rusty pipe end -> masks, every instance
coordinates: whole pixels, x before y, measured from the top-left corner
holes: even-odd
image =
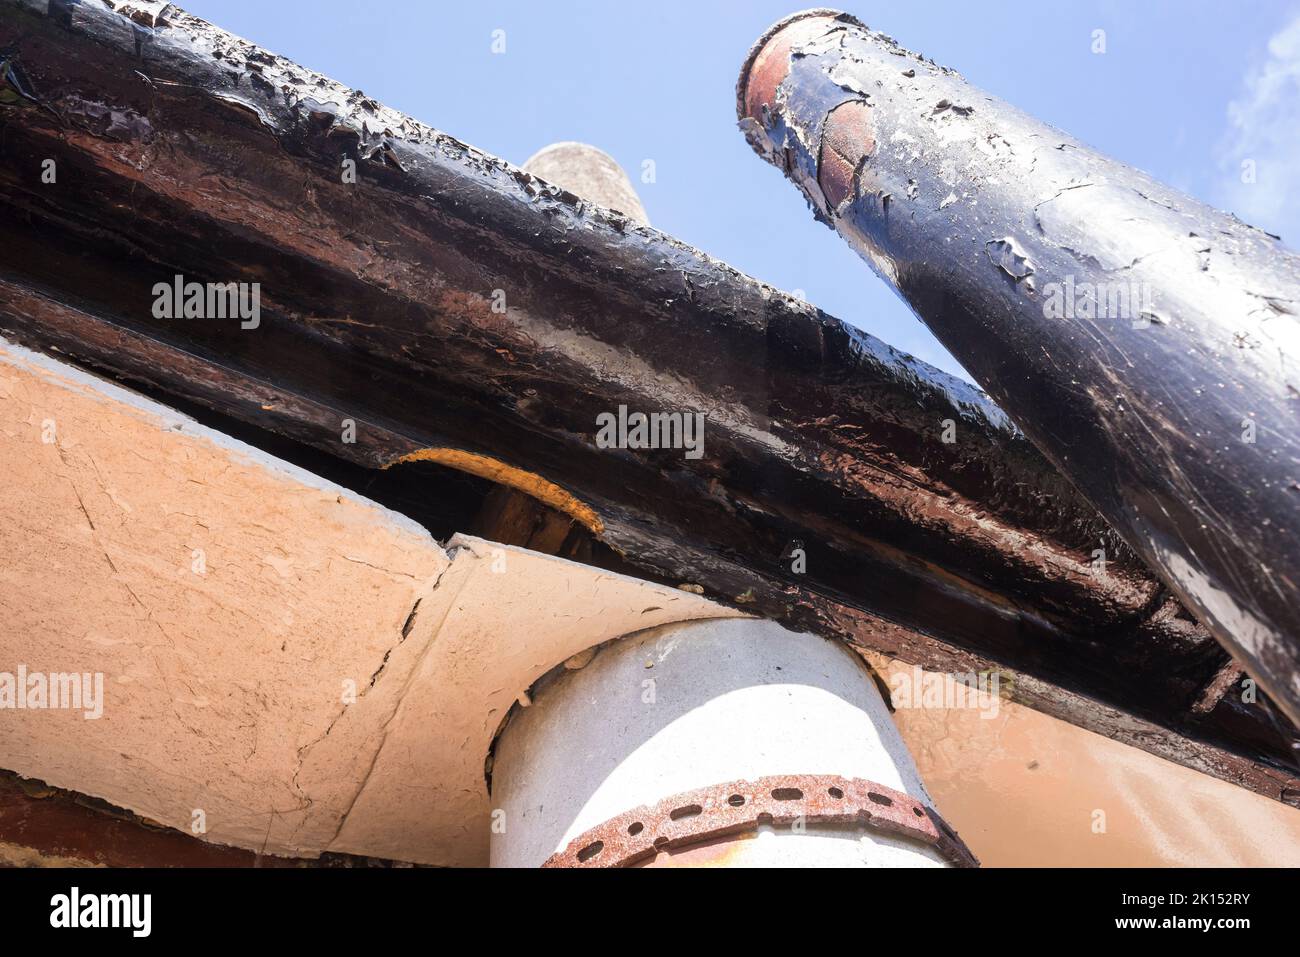
[[[780,20],[763,33],[749,51],[739,76],[737,86],[737,115],[740,126],[752,148],[767,161],[783,169],[785,163],[770,135],[775,123],[778,91],[790,72],[792,53],[798,45],[823,35],[831,23],[851,24],[865,30],[865,24],[851,15],[833,9],[817,8],[792,14]],[[847,101],[828,115],[822,143],[815,160],[820,197],[809,195],[815,206],[823,206],[828,214],[852,193],[854,179],[862,157],[873,150],[874,144],[865,104]],[[811,183],[800,184],[810,193]]]
[[[753,120],[761,129],[764,125],[763,108],[773,106],[777,90],[789,72],[791,48],[799,41],[816,35],[826,25],[817,21],[838,21],[862,24],[850,15],[830,8],[815,8],[794,13],[779,20],[766,30],[750,48],[738,77],[736,93],[737,118],[744,128],[746,119]]]

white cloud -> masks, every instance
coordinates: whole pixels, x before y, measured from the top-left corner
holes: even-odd
[[[1220,157],[1225,176],[1223,195],[1225,205],[1247,222],[1281,235],[1293,246],[1300,245],[1300,12],[1267,41],[1267,59],[1247,70],[1239,96],[1229,104]],[[1243,182],[1243,164],[1253,161],[1254,183]]]

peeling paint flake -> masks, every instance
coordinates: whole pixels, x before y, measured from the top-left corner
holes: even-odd
[[[1029,276],[1034,272],[1034,267],[1020,245],[1011,236],[989,242],[985,246],[990,261],[1000,268],[1006,274],[1017,281]]]

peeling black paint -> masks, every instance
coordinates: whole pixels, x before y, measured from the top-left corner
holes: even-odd
[[[937,68],[848,16],[832,13],[812,26],[805,17],[783,80],[758,122],[740,102],[741,126],[756,151],[787,173],[813,207],[898,292],[1003,408],[1290,714],[1300,719],[1300,498],[1292,490],[1300,472],[1300,331],[1292,317],[1300,296],[1300,258],[1267,235],[1096,152]],[[830,209],[821,189],[823,144],[838,107],[853,100],[844,91],[846,77],[873,92],[857,155],[867,157],[855,195]],[[873,200],[882,191],[907,200],[890,208]],[[896,65],[900,56],[917,61],[902,80]]]

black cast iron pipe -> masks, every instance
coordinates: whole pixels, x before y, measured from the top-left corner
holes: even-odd
[[[744,65],[738,89],[738,114],[749,143],[801,188],[818,218],[833,227],[895,289],[1053,463],[1061,469],[1293,718],[1300,718],[1300,258],[1274,237],[1183,195],[1008,105],[844,14],[820,9],[788,17],[763,36]]]

